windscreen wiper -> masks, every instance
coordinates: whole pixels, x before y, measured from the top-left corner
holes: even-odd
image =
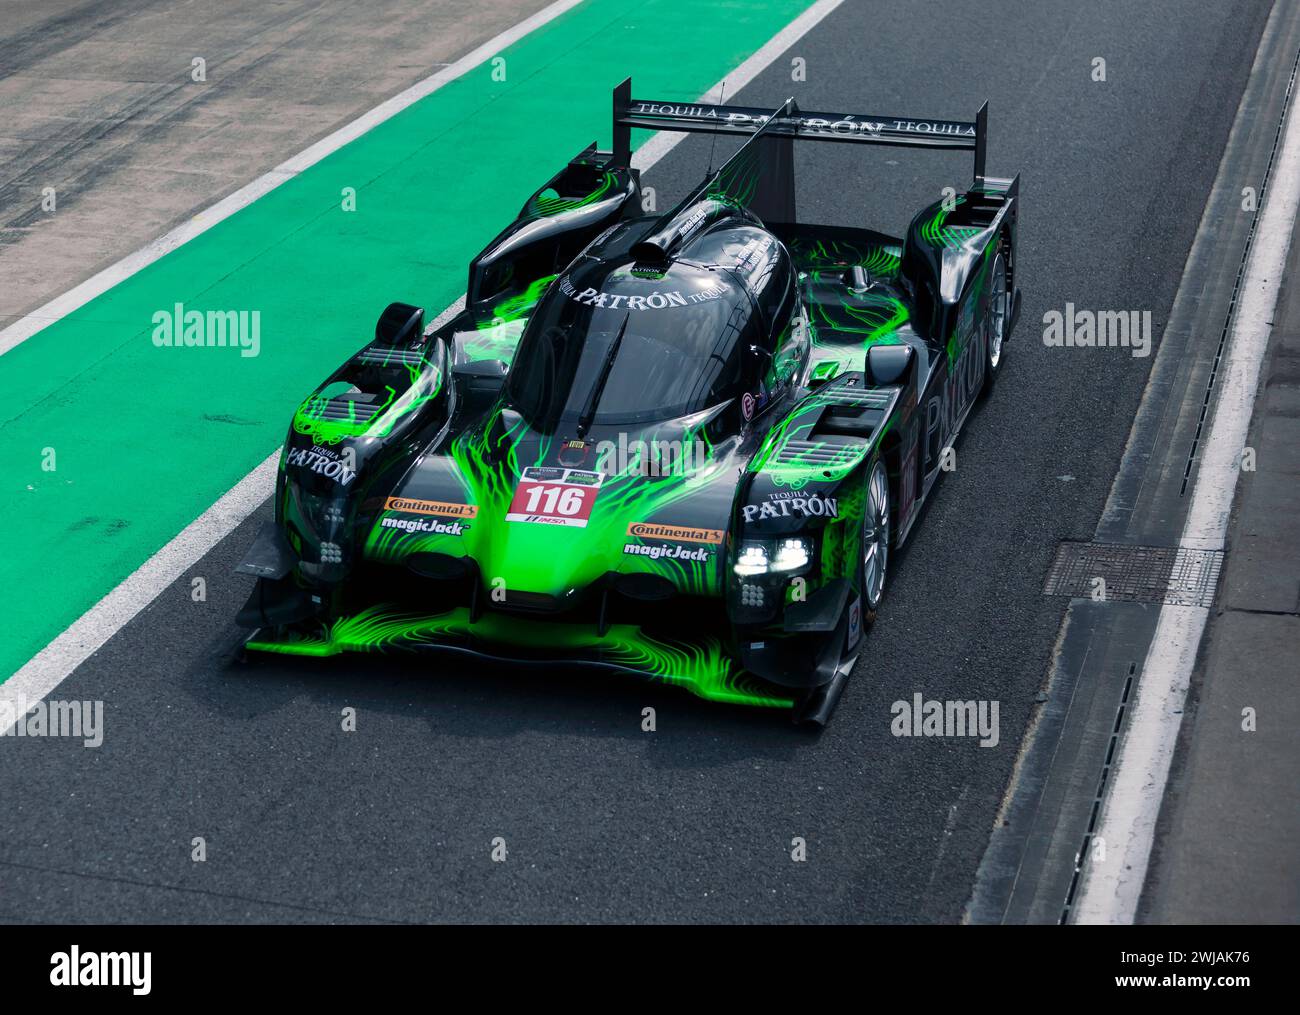
[[[599,401],[612,369],[613,362],[627,327],[631,315],[628,311],[607,351],[599,374],[577,422],[577,437],[582,438],[592,425]]]

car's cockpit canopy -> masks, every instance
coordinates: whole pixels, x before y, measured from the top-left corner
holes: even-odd
[[[756,386],[765,360],[754,355],[766,337],[750,295],[723,271],[680,261],[650,269],[633,262],[613,262],[583,258],[556,279],[538,305],[521,338],[505,389],[508,401],[536,429],[546,432],[569,426],[579,435],[598,425],[641,425],[688,415],[737,397]]]

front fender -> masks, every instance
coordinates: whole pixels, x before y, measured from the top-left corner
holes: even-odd
[[[733,522],[734,539],[728,569],[730,617],[744,639],[835,631],[839,618],[827,604],[849,603],[859,592],[866,477],[879,457],[899,406],[903,386],[866,387],[863,373],[846,375],[808,395],[768,435],[739,487]],[[766,572],[758,570],[765,553],[770,562],[786,565]]]
[[[449,381],[449,356],[446,343],[435,335],[423,335],[417,328],[413,339],[396,347],[377,340],[348,360],[299,406],[291,423],[280,462],[275,503],[275,521],[296,558],[298,577],[311,585],[335,585],[348,574],[359,556],[358,531],[364,528],[362,515],[375,512],[416,451],[445,427],[454,407],[454,390]]]

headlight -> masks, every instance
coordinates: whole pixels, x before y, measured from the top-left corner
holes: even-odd
[[[769,570],[769,559],[766,545],[754,542],[749,542],[742,545],[734,570],[739,575],[751,575],[765,573]]]
[[[809,564],[811,557],[811,544],[804,538],[788,538],[777,541],[776,552],[771,564],[771,569],[775,571],[792,571],[802,569]]]
[[[812,558],[812,541],[805,537],[786,537],[773,540],[747,540],[742,543],[734,569],[736,575],[747,576],[777,572],[791,572],[800,570],[808,566]]]

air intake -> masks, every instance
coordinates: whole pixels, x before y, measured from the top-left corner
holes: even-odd
[[[730,206],[711,198],[706,198],[671,213],[657,222],[650,233],[631,247],[631,254],[639,263],[663,263],[670,259],[673,253],[709,225],[734,213]]]
[[[358,424],[368,424],[379,412],[382,406],[378,404],[371,404],[375,396],[370,394],[355,393],[328,399],[317,408],[318,419],[329,422],[342,422]]]

